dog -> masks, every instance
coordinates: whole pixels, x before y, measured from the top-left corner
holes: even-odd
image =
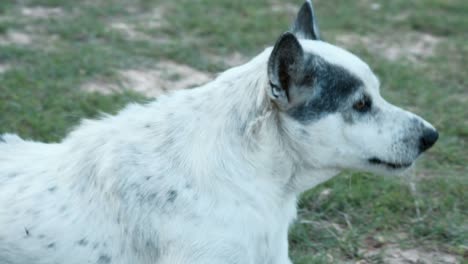
[[[150,264],[292,264],[288,254],[288,228],[295,219],[297,199],[302,192],[330,179],[344,169],[349,169],[394,175],[399,174],[412,165],[420,154],[430,148],[439,137],[436,129],[420,117],[388,103],[379,94],[379,81],[367,64],[350,52],[320,40],[320,35],[311,1],[302,5],[290,30],[279,37],[275,44],[245,64],[228,70],[212,81],[198,88],[175,92],[144,105],[129,105],[117,115],[84,121],[60,143],[48,144],[24,140],[12,134],[2,135],[0,146],[0,264],[84,264],[125,264],[129,263]]]

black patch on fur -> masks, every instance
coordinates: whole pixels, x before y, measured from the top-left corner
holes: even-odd
[[[47,245],[47,248],[50,249],[54,249],[55,247],[55,243],[51,243]]]
[[[300,91],[296,92],[307,98],[303,102],[296,106],[288,109],[287,113],[294,118],[302,122],[308,122],[320,119],[323,115],[337,112],[348,107],[348,102],[347,98],[364,85],[363,82],[358,78],[344,68],[340,66],[329,63],[319,56],[312,54],[305,54],[304,65],[304,76],[299,80],[297,80],[295,88]]]
[[[169,190],[171,191],[168,191],[167,196],[167,201],[171,203],[174,202],[177,197],[178,194],[177,191],[173,190]]]
[[[56,191],[57,189],[57,187],[55,186],[48,188],[48,191],[52,193]]]

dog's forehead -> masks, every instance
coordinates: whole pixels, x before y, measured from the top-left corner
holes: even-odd
[[[325,42],[319,41],[305,40],[301,40],[300,42],[303,48],[306,53],[311,53],[319,56],[331,64],[339,66],[345,69],[361,80],[365,87],[365,89],[378,89],[380,85],[379,81],[370,68],[367,64],[355,55],[348,51],[339,47],[330,44]]]

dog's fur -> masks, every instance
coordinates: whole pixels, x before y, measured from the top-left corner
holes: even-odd
[[[321,41],[310,1],[302,7],[290,32],[283,34],[273,48],[269,48],[246,64],[226,71],[215,80],[199,88],[177,92],[146,105],[131,105],[117,115],[83,123],[59,144],[50,144],[25,141],[13,135],[0,136],[0,264],[79,264],[88,263],[107,264],[142,263],[175,264],[190,263],[289,264],[287,235],[289,226],[296,216],[296,200],[301,192],[329,179],[345,168],[393,174],[398,173],[410,166],[420,153],[430,147],[438,137],[434,128],[419,117],[387,103],[379,94],[379,82],[367,65],[351,53]]]

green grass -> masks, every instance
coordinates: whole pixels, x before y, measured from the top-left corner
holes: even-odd
[[[292,258],[297,263],[335,263],[365,259],[373,263],[382,263],[380,255],[368,259],[361,249],[379,249],[394,243],[404,248],[422,248],[430,251],[435,249],[455,255],[461,260],[467,261],[468,229],[468,90],[466,63],[468,59],[468,2],[464,0],[440,0],[348,1],[328,0],[315,3],[323,37],[332,42],[344,34],[372,36],[383,42],[397,42],[409,32],[427,33],[441,39],[432,56],[415,62],[404,58],[398,61],[389,61],[359,43],[350,45],[351,49],[368,62],[380,77],[383,85],[382,92],[389,101],[410,109],[434,123],[441,133],[440,141],[419,163],[415,170],[417,192],[410,191],[409,180],[348,172],[304,194],[300,203],[300,221],[292,227],[290,238]],[[29,45],[0,45],[0,64],[9,64],[10,70],[0,74],[0,132],[15,132],[23,137],[51,142],[59,140],[83,117],[95,117],[101,112],[115,112],[129,102],[146,100],[143,96],[132,92],[110,95],[86,93],[79,89],[82,84],[95,79],[114,80],[118,70],[134,67],[150,66],[167,59],[186,64],[204,71],[216,72],[223,69],[225,64],[211,60],[209,55],[222,57],[238,51],[249,58],[274,42],[280,33],[288,28],[293,15],[286,7],[273,13],[271,5],[285,6],[287,1],[264,0],[260,1],[204,0],[157,1],[143,0],[136,1],[112,0],[108,1],[36,0],[20,1],[25,6],[61,7],[65,15],[46,19],[38,19],[22,16],[20,10],[21,6],[10,1],[0,2],[0,36],[10,31],[19,31],[32,34],[35,40]],[[112,21],[121,21],[135,25],[140,31],[155,39],[166,39],[161,43],[149,40],[130,40],[120,31],[108,27]],[[153,8],[163,9],[163,24],[156,28],[144,28]],[[378,11],[369,7],[374,2],[381,4]]]

